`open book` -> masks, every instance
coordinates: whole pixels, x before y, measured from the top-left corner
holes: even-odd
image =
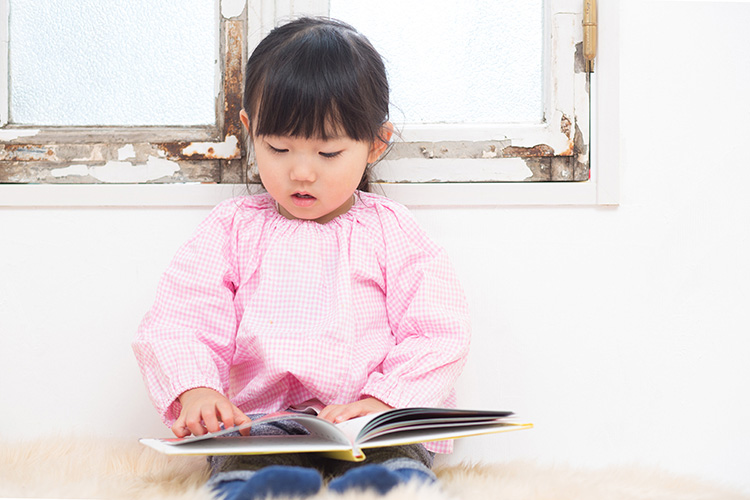
[[[481,411],[435,408],[403,408],[377,413],[334,424],[308,413],[280,412],[255,419],[250,423],[206,435],[172,439],[140,439],[141,443],[168,455],[228,455],[318,452],[334,458],[353,461],[365,460],[363,449],[435,441],[530,428],[531,424],[512,423],[507,420],[513,413],[504,411]],[[238,436],[238,431],[252,426],[282,420],[294,420],[310,433],[306,435],[272,436]]]

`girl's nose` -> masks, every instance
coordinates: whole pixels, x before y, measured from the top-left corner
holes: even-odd
[[[300,158],[295,161],[290,172],[290,178],[292,181],[303,182],[314,182],[316,179],[316,175],[314,167],[311,162],[305,159]]]

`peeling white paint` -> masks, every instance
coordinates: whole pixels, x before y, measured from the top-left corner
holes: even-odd
[[[118,150],[118,160],[122,161],[123,160],[131,159],[135,159],[136,154],[133,144],[127,144]]]
[[[239,154],[239,150],[238,146],[239,142],[236,136],[230,135],[225,138],[225,141],[220,143],[214,142],[193,142],[182,150],[182,154],[188,156],[195,154],[210,156],[216,158],[234,158]]]
[[[22,130],[14,129],[4,129],[0,131],[0,140],[5,141],[11,141],[20,137],[29,137],[37,135],[41,131],[38,129],[26,129]]]
[[[151,181],[170,176],[179,171],[179,165],[175,162],[161,158],[150,156],[145,164],[135,164],[125,161],[110,161],[102,166],[72,165],[68,167],[52,170],[51,175],[58,178],[66,176],[90,176],[100,181],[108,183],[138,183]]]
[[[179,165],[175,162],[161,158],[150,156],[145,164],[135,165],[129,162],[110,161],[102,167],[91,167],[91,175],[95,178],[103,182],[131,183],[136,182],[145,182],[154,180],[171,175],[179,171]]]
[[[55,169],[51,171],[51,176],[58,178],[69,176],[85,176],[89,174],[89,167],[85,165],[71,165],[67,167]]]
[[[235,17],[241,15],[243,10],[245,6],[246,0],[221,0],[221,13],[223,17],[227,19]]]

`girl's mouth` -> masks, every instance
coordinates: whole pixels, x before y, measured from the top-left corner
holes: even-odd
[[[316,201],[315,197],[307,193],[298,192],[292,195],[292,201],[296,206],[301,207],[308,207],[312,205]]]

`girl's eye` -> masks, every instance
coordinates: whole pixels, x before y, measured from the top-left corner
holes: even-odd
[[[283,149],[277,148],[267,143],[268,148],[274,153],[279,154],[283,153],[288,152],[288,149]]]
[[[336,151],[338,152],[333,152],[329,153],[325,152],[319,152],[320,155],[326,158],[334,158],[338,156],[343,152],[341,151]]]

